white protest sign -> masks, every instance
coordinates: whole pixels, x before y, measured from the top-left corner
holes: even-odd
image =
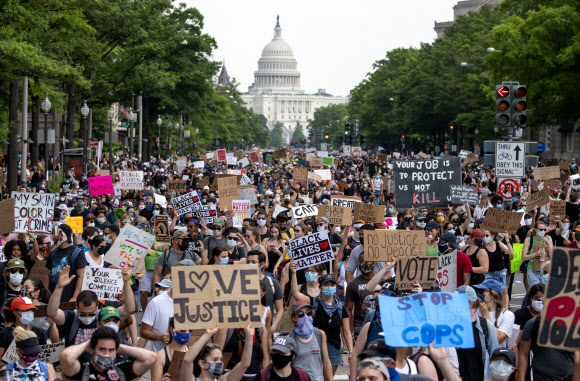
[[[194,168],[197,169],[204,169],[205,162],[203,161],[197,161],[195,162],[194,163]]]
[[[53,363],[59,361],[59,357],[61,353],[65,347],[64,341],[58,343],[41,345],[42,351],[39,355],[39,360],[49,363]],[[6,350],[2,358],[2,362],[8,363],[18,361],[20,358],[16,352],[16,347],[14,339]]]
[[[97,294],[98,299],[116,301],[115,295],[119,294],[123,287],[123,281],[121,271],[123,270],[88,266],[85,269],[82,287],[82,290],[87,290],[92,291]]]
[[[297,223],[299,219],[302,219],[308,217],[317,216],[318,214],[318,205],[299,205],[301,206],[294,207],[292,208],[293,220],[293,226]]]
[[[441,255],[439,258],[439,263],[438,268],[437,277],[441,291],[445,291],[452,292],[456,290],[457,286],[457,253],[450,253],[452,254]]]
[[[232,200],[233,226],[240,228],[243,226],[243,219],[251,217],[250,204],[250,200]]]
[[[290,240],[289,245],[292,258],[298,266],[298,270],[334,260],[334,253],[328,238],[328,233],[325,231],[321,231],[302,237]]]
[[[279,205],[276,205],[272,216],[274,217],[272,218],[276,218],[278,215],[279,214],[283,212],[287,212],[290,210]]]
[[[135,227],[131,225],[125,225],[120,231],[120,233],[116,240],[109,250],[105,255],[104,260],[117,267],[122,268],[128,266],[135,268],[144,260],[144,258],[155,241],[155,236]]]
[[[188,175],[183,175],[182,178],[183,181],[189,180],[190,176]]]
[[[206,158],[209,159],[213,159],[214,157],[215,152],[214,154],[214,152],[210,152],[206,154]]]
[[[240,200],[249,200],[251,205],[259,204],[258,203],[257,197],[255,191],[255,190],[252,186],[247,188],[238,188],[238,195]]]
[[[346,196],[348,197],[334,196],[334,194],[331,198],[331,206],[335,206],[348,207],[352,209],[354,212],[355,203],[359,202],[363,202],[362,201],[360,197]]]
[[[187,159],[183,157],[176,159],[176,164],[179,172],[183,171],[186,168],[187,164]]]
[[[216,210],[216,206],[217,205],[214,204],[210,205],[200,205],[195,207],[193,213],[193,214],[198,216],[200,218],[207,224],[212,224],[214,219],[217,215]]]
[[[246,159],[244,156],[244,158],[238,161],[238,165],[245,168],[245,167],[249,165],[249,161],[247,157]]]
[[[318,151],[317,154],[318,157],[327,157],[328,155],[328,151]]]
[[[119,189],[128,190],[144,190],[143,178],[144,176],[143,171],[119,171]]]
[[[319,176],[320,176],[321,180],[326,181],[330,181],[332,177],[331,178],[331,173],[330,169],[323,169],[321,170],[316,170],[313,172]]]
[[[192,213],[196,206],[202,206],[198,196],[196,192],[192,192],[181,196],[175,197],[172,199],[172,203],[176,211],[179,214]]]
[[[160,194],[154,193],[154,200],[155,204],[158,204],[165,208],[167,207],[167,200],[165,196]]]
[[[232,156],[227,156],[227,165],[230,165],[237,166],[237,158],[233,156],[233,153]]]
[[[27,193],[21,192],[12,192],[11,196],[14,200],[15,232],[22,232],[41,233],[50,234],[53,223],[56,196],[53,194]]]

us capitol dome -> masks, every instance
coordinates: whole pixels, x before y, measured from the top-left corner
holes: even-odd
[[[282,37],[282,31],[278,16],[273,39],[263,48],[261,56],[258,61],[258,70],[254,72],[254,83],[248,88],[248,92],[242,95],[247,107],[251,109],[256,113],[264,115],[268,119],[267,126],[271,130],[276,123],[280,123],[284,131],[283,142],[288,143],[294,129],[298,122],[304,128],[308,125],[308,121],[314,118],[314,112],[317,108],[339,103],[346,104],[348,97],[336,96],[326,93],[325,89],[321,88],[314,94],[306,94],[300,86],[300,73],[297,67],[297,62],[291,47]]]

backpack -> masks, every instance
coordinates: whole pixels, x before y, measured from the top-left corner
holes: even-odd
[[[417,365],[417,367],[421,356],[426,356],[430,358],[431,359],[429,355],[425,353],[419,352],[409,358]],[[441,371],[435,362],[435,361],[432,360],[434,366],[436,370],[438,378],[439,381],[443,381],[445,378]]]
[[[489,332],[486,319],[480,316],[478,316],[483,333],[484,333],[485,341],[486,349],[487,347],[487,343],[489,339]]]
[[[343,309],[342,303],[338,298],[334,297],[338,302],[338,308],[340,320],[342,321]],[[318,309],[320,301],[319,303],[319,300],[320,296],[313,298],[312,303],[313,309],[316,310]],[[332,316],[329,317],[332,318]]]
[[[39,360],[37,362],[39,365],[40,371],[41,371],[43,375],[45,380],[47,380],[49,379],[48,375],[48,371],[46,362]],[[6,370],[14,371],[15,362],[11,362],[6,365]]]
[[[170,247],[164,252],[163,263],[162,274],[164,273],[167,265],[167,261],[169,256],[169,253],[171,249],[171,247]],[[189,252],[186,249],[183,253],[181,258],[179,262],[185,259],[185,255]],[[191,260],[192,260],[195,262],[193,254],[196,254],[192,251],[190,251]]]
[[[260,380],[262,381],[266,381],[270,379],[270,375],[272,367],[271,363],[266,369],[261,370],[260,375]],[[300,381],[310,381],[310,379],[306,371],[303,370],[298,368],[293,368],[298,372],[299,378]]]
[[[84,369],[81,377],[81,381],[85,381],[94,380],[94,377],[91,377],[91,375],[89,371],[90,365],[89,367],[89,363],[85,363],[84,365],[83,363]],[[112,365],[114,366],[106,372],[111,372],[111,370],[115,370],[118,376],[118,377],[117,381],[126,381],[125,374],[121,371],[117,367],[116,365]]]

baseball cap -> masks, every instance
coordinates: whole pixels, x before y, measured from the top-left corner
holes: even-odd
[[[225,221],[222,219],[218,217],[217,217],[213,219],[213,225],[221,226],[225,226]]]
[[[380,358],[371,357],[371,358],[366,359],[359,362],[358,370],[360,370],[369,367],[376,370],[380,371],[383,375],[385,380],[390,380],[389,373],[386,366]]]
[[[28,310],[37,309],[32,303],[31,299],[27,297],[15,297],[10,304],[11,305],[6,305],[5,309],[8,310],[13,311],[17,310],[26,311]]]
[[[328,223],[329,223],[329,222],[328,218],[324,217],[321,217],[317,219],[317,223],[321,222]]]
[[[371,342],[363,352],[358,355],[359,359],[363,359],[367,357],[389,357],[396,361],[396,352],[395,348],[390,346],[385,343],[384,339],[380,339]]]
[[[25,265],[23,260],[19,259],[12,259],[8,261],[6,269],[9,270],[15,268],[20,268],[25,269]]]
[[[312,305],[309,304],[303,301],[299,301],[294,303],[291,309],[292,314],[293,313],[301,309],[301,308],[308,307],[312,309],[313,308]]]
[[[323,285],[328,282],[332,282],[337,283],[335,278],[333,275],[329,274],[322,275],[324,276],[319,277],[318,281],[319,285]]]
[[[446,242],[451,243],[454,248],[456,249],[460,249],[460,248],[456,241],[457,241],[457,239],[454,233],[448,232],[446,232],[442,234],[440,239],[441,239],[442,242]]]
[[[439,228],[439,224],[437,222],[433,221],[432,221],[428,223],[426,227],[426,230],[430,230],[437,229]]]
[[[472,237],[480,239],[483,239],[484,235],[484,233],[479,229],[467,229],[468,235],[469,233]]]
[[[511,349],[503,347],[504,348],[496,348],[493,352],[490,358],[490,362],[491,361],[500,356],[505,356],[513,366],[517,363],[516,362],[515,354]]]
[[[271,351],[274,350],[281,352],[285,354],[292,352],[295,352],[296,347],[296,343],[294,339],[292,337],[288,336],[278,336],[274,341],[272,345],[269,350]]]
[[[494,279],[487,279],[482,283],[478,285],[473,285],[474,288],[483,289],[481,290],[489,289],[493,290],[497,292],[501,295],[503,292],[503,288],[501,284],[501,283]]]
[[[147,228],[149,231],[150,226],[148,222],[142,221],[143,222],[139,222],[136,226],[136,228],[140,229]]]
[[[455,289],[455,293],[466,293],[468,298],[468,301],[475,302],[477,299],[477,295],[475,291],[471,286],[463,285]]]
[[[35,336],[22,340],[16,342],[16,347],[22,351],[24,356],[30,356],[38,354],[43,352],[43,350],[39,343],[38,337]]]
[[[154,285],[154,287],[167,288],[172,288],[172,281],[168,279],[164,279],[159,282],[156,282]]]
[[[185,231],[176,229],[173,232],[173,233],[172,237],[175,238],[187,237],[188,235]]]
[[[105,307],[100,310],[100,320],[103,321],[108,319],[111,317],[116,317],[120,319],[120,315],[118,311],[115,307],[109,306]]]
[[[417,213],[414,217],[415,220],[421,220],[426,219],[426,216],[422,213]]]

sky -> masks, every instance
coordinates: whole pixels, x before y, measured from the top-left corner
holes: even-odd
[[[280,15],[283,39],[290,45],[298,62],[298,69],[301,73],[301,87],[308,93],[314,93],[321,88],[332,94],[345,96],[371,72],[373,63],[385,57],[387,51],[401,47],[418,47],[421,42],[433,42],[436,36],[433,23],[453,20],[453,7],[458,0],[362,0],[356,1],[332,0],[184,0],[187,5],[198,9],[204,17],[204,32],[215,38],[218,46],[211,57],[218,61],[225,59],[228,74],[240,84],[239,90],[245,92],[252,83],[258,60],[265,45],[273,39],[276,16]]]

